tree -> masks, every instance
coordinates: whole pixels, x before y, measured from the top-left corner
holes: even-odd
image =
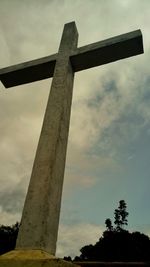
[[[114,214],[114,219],[115,219],[114,223],[116,226],[116,231],[119,231],[123,230],[125,225],[128,225],[127,217],[129,214],[126,210],[127,206],[124,200],[120,200],[119,202],[119,206],[117,210],[116,208]]]
[[[11,226],[7,226],[1,225],[0,228],[0,255],[5,253],[9,251],[14,249],[16,244],[16,241],[19,229],[19,224],[17,221],[17,223]]]
[[[64,258],[62,258],[66,261],[72,261],[72,258],[69,256],[64,256]]]
[[[112,221],[108,218],[105,220],[105,224],[108,231],[113,231]]]
[[[75,257],[74,261],[78,260],[79,261],[108,261],[112,262],[117,261],[121,261],[125,262],[129,261],[133,262],[146,261],[150,261],[150,238],[144,234],[139,232],[129,232],[123,228],[128,224],[127,217],[128,215],[126,202],[120,199],[118,208],[114,212],[114,219],[115,217],[114,223],[116,227],[113,227],[111,219],[107,218],[105,221],[106,229],[103,233],[98,242],[94,245],[86,245],[80,249],[81,254],[78,258]]]
[[[107,231],[119,231],[119,232],[124,230],[124,226],[127,225],[128,225],[127,217],[129,214],[126,209],[127,209],[127,205],[125,201],[124,200],[120,200],[119,203],[119,205],[117,209],[115,209],[114,214],[114,224],[117,226],[115,227],[112,226],[112,222],[110,218],[107,218],[105,221],[105,223]]]

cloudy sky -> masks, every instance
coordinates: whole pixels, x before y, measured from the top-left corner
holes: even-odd
[[[79,255],[79,249],[84,245],[96,242],[105,228],[104,222],[107,217],[113,218],[113,213],[118,204],[119,200],[123,199],[127,202],[129,214],[128,230],[138,230],[150,235],[150,214],[149,210],[150,190],[150,78],[149,73],[150,51],[150,36],[149,32],[150,20],[150,0],[145,0],[31,0],[0,0],[0,68],[49,55],[57,52],[64,24],[72,21],[76,22],[79,34],[79,47],[138,29],[142,29],[145,54],[80,72],[75,74],[74,90],[65,175],[59,233],[57,252],[57,256],[72,255]],[[29,181],[36,148],[39,136],[50,87],[51,79],[11,88],[6,90],[0,82],[0,224],[12,224],[20,220],[23,205]]]

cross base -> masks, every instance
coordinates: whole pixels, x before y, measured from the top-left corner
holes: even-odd
[[[44,251],[40,250],[14,250],[0,256],[0,267],[43,267],[41,266],[48,267],[71,267],[78,266],[71,263],[55,257],[56,256],[51,255]]]

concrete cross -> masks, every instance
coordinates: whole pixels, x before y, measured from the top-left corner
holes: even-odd
[[[17,241],[16,249],[41,249],[55,255],[58,230],[61,201],[65,164],[67,144],[69,128],[70,115],[74,75],[75,72],[111,62],[139,54],[143,53],[142,36],[140,29],[135,31],[85,46],[77,48],[78,34],[76,27],[75,22],[65,24],[58,53],[50,56],[1,69],[0,72],[0,79],[6,88],[27,83],[47,78],[53,77],[50,93],[46,109],[44,120],[33,167],[31,178],[24,206],[22,217],[21,224]]]

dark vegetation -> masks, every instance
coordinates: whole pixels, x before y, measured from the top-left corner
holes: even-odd
[[[5,253],[9,251],[14,249],[15,247],[17,237],[19,228],[19,223],[17,222],[16,224],[11,226],[7,226],[1,225],[0,228],[0,255]]]
[[[138,232],[130,232],[125,229],[128,224],[127,216],[128,218],[127,206],[124,200],[120,200],[118,208],[114,212],[114,226],[112,223],[111,219],[107,218],[105,221],[106,229],[98,241],[95,245],[90,244],[85,246],[80,249],[81,254],[73,259],[73,261],[125,261],[123,262],[132,261],[150,261],[150,240],[148,236],[142,233]],[[7,226],[1,225],[0,228],[0,255],[14,249],[15,247],[17,237],[19,229],[19,223],[15,223],[17,224],[11,226]],[[72,261],[71,257],[64,257],[65,260]]]
[[[150,261],[150,240],[148,236],[142,233],[138,232],[129,232],[124,228],[128,225],[127,216],[128,218],[127,206],[124,200],[120,200],[118,208],[114,212],[114,224],[113,226],[110,217],[105,220],[106,229],[103,233],[98,242],[94,245],[90,244],[83,247],[80,250],[81,253],[80,256],[76,256],[73,261],[110,261],[108,262],[118,261],[131,262]],[[69,261],[72,260],[70,256],[68,257],[64,257],[64,259]]]

